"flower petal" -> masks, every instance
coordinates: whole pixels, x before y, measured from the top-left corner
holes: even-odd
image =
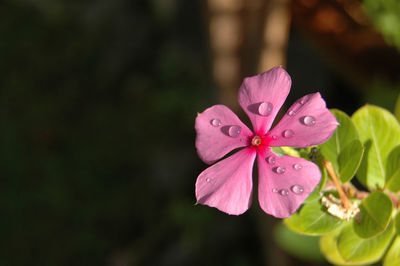
[[[246,125],[242,123],[238,117],[227,107],[223,105],[214,105],[198,115],[195,122],[195,127],[197,135],[196,138],[196,148],[199,156],[205,163],[210,164],[219,159],[234,149],[245,146],[249,144],[249,139],[253,134]]]
[[[271,137],[270,146],[306,147],[320,144],[328,140],[334,132],[338,124],[337,120],[334,116],[326,107],[325,101],[321,97],[320,93],[313,93],[305,96],[296,101],[288,110],[279,123],[268,133]]]
[[[284,156],[280,157],[276,155],[268,149],[264,152],[262,151],[257,154],[257,161],[259,174],[258,185],[258,197],[261,208],[267,213],[278,218],[284,218],[288,217],[298,209],[302,203],[314,189],[320,180],[321,174],[318,167],[313,163],[304,159],[288,156]]]
[[[255,132],[260,135],[264,135],[270,128],[274,119],[289,93],[291,84],[291,79],[288,73],[281,67],[276,67],[261,74],[245,78],[239,90],[238,102],[249,117],[252,123]]]
[[[233,215],[239,215],[245,212],[251,204],[252,186],[252,170],[256,153],[254,149],[246,148],[242,150],[208,168],[199,175],[196,182],[196,193],[197,203],[198,203],[214,207],[226,213]]]

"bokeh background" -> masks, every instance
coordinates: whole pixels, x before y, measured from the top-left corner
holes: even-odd
[[[1,0],[0,7],[0,242],[0,265],[103,265],[116,266],[139,265],[326,265],[320,257],[300,257],[279,245],[279,235],[274,231],[279,221],[262,213],[256,201],[249,211],[239,217],[226,215],[212,208],[195,205],[194,184],[199,173],[207,166],[196,156],[194,122],[197,113],[214,104],[223,103],[240,112],[236,100],[237,91],[243,77],[262,72],[275,65],[284,65],[294,81],[288,103],[307,93],[320,91],[330,108],[340,108],[349,114],[367,102],[380,105],[392,111],[400,86],[400,3],[395,0],[207,0],[133,0]]]

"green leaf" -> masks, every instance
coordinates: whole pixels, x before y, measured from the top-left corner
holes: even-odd
[[[397,101],[396,101],[394,113],[398,121],[400,121],[400,94],[397,98]]]
[[[276,243],[283,249],[290,254],[307,261],[313,261],[319,263],[324,261],[323,255],[319,252],[318,243],[319,238],[315,236],[311,236],[303,235],[295,233],[287,228],[287,227],[280,223],[274,229],[274,238]]]
[[[295,149],[291,147],[281,146],[283,147],[280,147],[283,152],[287,155],[294,157],[300,157],[300,153]]]
[[[397,192],[400,190],[400,146],[398,146],[392,150],[389,155],[388,158],[386,166],[386,188],[390,190],[390,191]]]
[[[343,149],[355,139],[359,139],[359,135],[355,126],[349,116],[345,113],[339,110],[335,109],[331,109],[331,111],[335,116],[339,124],[336,130],[330,139],[326,142],[319,146],[322,154],[325,158],[331,162],[336,172],[339,173],[340,171],[338,160],[339,155]]]
[[[388,155],[394,147],[400,144],[400,126],[397,120],[391,113],[384,109],[376,106],[366,105],[353,114],[352,119],[358,131],[365,148],[362,161],[357,173],[357,178],[362,184],[371,189],[383,188],[385,184],[385,167]]]
[[[366,238],[361,238],[355,233],[351,224],[350,224],[343,228],[337,238],[337,247],[340,255],[345,262],[349,263],[366,264],[370,264],[376,262],[380,260],[384,254],[394,234],[394,228],[392,223],[390,223],[386,230],[382,233],[374,237],[365,239]]]
[[[396,232],[400,237],[400,212],[398,212],[394,220]]]
[[[305,204],[299,212],[292,215],[291,217],[284,220],[285,225],[294,231],[301,234],[314,235],[322,235],[330,232],[338,228],[341,224],[342,220],[329,214],[323,210],[324,208],[319,201],[312,201],[311,203]]]
[[[304,202],[305,204],[310,202],[318,200],[321,196],[321,192],[324,187],[325,183],[326,183],[327,177],[326,169],[323,167],[319,165],[319,166],[321,173],[321,178],[320,182],[315,188],[312,193],[308,196]]]
[[[353,220],[354,230],[357,234],[359,236],[363,238],[369,238],[378,234],[384,231],[388,225],[390,221],[392,212],[393,204],[390,198],[385,194],[379,191],[375,191],[370,194],[367,198],[365,198],[359,207],[360,211],[355,219]]]
[[[360,140],[355,139],[349,143],[340,153],[338,158],[339,172],[339,176],[342,183],[344,183],[352,179],[356,172],[361,162],[364,150],[364,148]]]
[[[387,266],[400,265],[400,237],[398,236],[397,236],[394,241],[387,254],[384,259],[383,266]]]
[[[316,201],[320,198],[320,194],[321,194],[319,190],[319,186],[317,186],[309,195],[304,201],[304,204],[310,203],[311,202]],[[321,180],[322,182],[322,179]]]
[[[346,263],[346,262],[341,256],[338,250],[337,245],[337,239],[341,231],[342,230],[337,230],[330,233],[324,235],[320,237],[320,243],[319,241],[320,250],[321,252],[330,263],[337,265],[350,265],[353,263]]]

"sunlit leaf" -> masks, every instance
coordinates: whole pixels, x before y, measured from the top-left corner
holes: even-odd
[[[398,212],[394,220],[396,232],[400,237],[400,212]]]
[[[373,237],[369,238],[361,238],[355,233],[351,224],[348,225],[343,228],[337,238],[337,246],[339,253],[343,260],[349,263],[366,264],[370,264],[376,262],[380,260],[384,254],[394,234],[394,227],[392,223],[391,223],[384,232]]]
[[[400,144],[400,126],[397,120],[391,113],[384,109],[376,106],[366,105],[353,114],[352,119],[358,130],[361,140],[364,145],[364,155],[360,166],[357,173],[357,178],[362,184],[371,189],[383,188],[385,184],[385,168],[388,155],[394,147]]]
[[[345,113],[339,110],[335,109],[331,109],[331,111],[335,116],[339,124],[336,130],[330,139],[326,142],[319,146],[322,154],[325,158],[331,162],[337,174],[340,172],[338,161],[339,155],[343,149],[355,139],[359,139],[359,135],[355,126],[349,116]]]
[[[361,162],[364,150],[362,143],[358,139],[354,139],[353,141],[346,145],[344,149],[340,153],[338,158],[339,172],[339,177],[342,183],[344,183],[352,179],[356,172]]]
[[[393,204],[390,198],[385,194],[379,191],[376,191],[371,193],[368,197],[364,199],[360,206],[359,205],[360,212],[354,220],[353,219],[354,230],[357,234],[359,236],[363,238],[369,238],[378,234],[384,231],[388,225],[390,221],[392,212]]]
[[[392,150],[389,155],[388,158],[386,166],[386,188],[394,192],[396,192],[400,190],[400,146],[398,146]]]
[[[338,250],[337,245],[337,239],[341,231],[342,230],[337,230],[330,233],[324,235],[320,237],[319,245],[320,247],[320,251],[329,262],[336,265],[354,265],[351,263],[346,263],[346,262],[341,256]]]
[[[398,236],[397,236],[394,241],[394,242],[391,246],[386,256],[385,257],[383,262],[383,266],[387,266],[400,265],[400,237]]]
[[[304,202],[305,203],[307,203],[318,200],[321,196],[321,192],[326,182],[327,178],[326,168],[320,167],[321,174],[321,178],[320,182],[315,188],[313,191]]]
[[[285,219],[284,222],[290,229],[298,233],[310,235],[322,235],[330,232],[338,228],[341,224],[342,220],[329,214],[322,209],[324,208],[319,201],[313,201],[303,206],[299,213],[296,213],[289,218]]]

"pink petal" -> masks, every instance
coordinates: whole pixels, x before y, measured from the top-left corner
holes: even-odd
[[[314,189],[320,180],[321,174],[317,165],[304,159],[288,156],[279,157],[267,149],[264,151],[260,151],[257,156],[257,161],[259,174],[258,197],[261,208],[267,213],[278,218],[284,218],[288,217],[298,209],[302,203]]]
[[[198,115],[195,122],[195,127],[197,135],[196,138],[196,148],[199,156],[205,163],[210,164],[219,159],[234,149],[245,146],[249,144],[249,139],[253,134],[230,109],[223,105],[214,105]]]
[[[241,150],[229,157],[219,162],[208,168],[199,175],[196,182],[196,193],[197,203],[207,205],[211,207],[215,207],[221,211],[233,215],[239,215],[245,212],[249,207],[251,203],[252,185],[252,170],[256,154],[255,150],[250,148],[246,148]]]
[[[264,135],[270,128],[276,115],[287,97],[290,90],[291,83],[291,79],[288,73],[281,67],[276,67],[261,74],[246,78],[244,80],[239,90],[238,102],[249,117],[252,123],[255,132],[260,135]]]
[[[320,93],[315,93],[304,96],[297,101],[291,106],[278,124],[268,133],[271,137],[270,146],[306,147],[320,144],[328,140],[334,132],[338,124],[337,120],[334,116],[326,107],[325,101],[321,97]]]

